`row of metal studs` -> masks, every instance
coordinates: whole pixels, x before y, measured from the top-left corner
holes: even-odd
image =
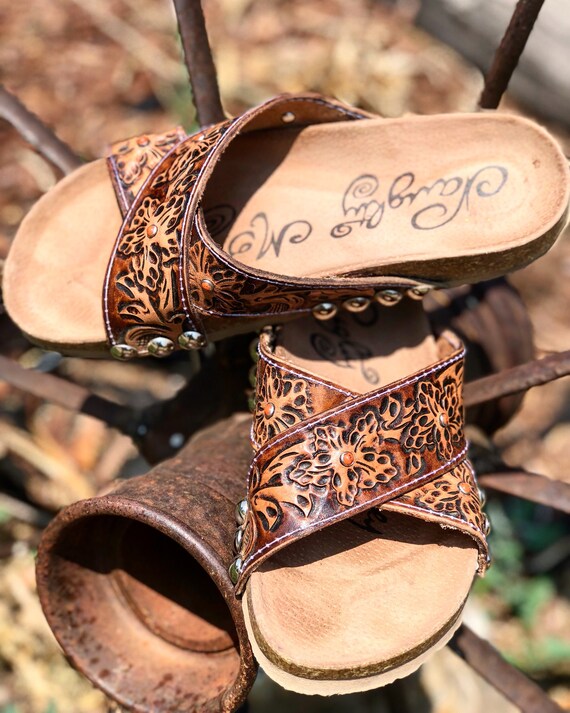
[[[399,303],[405,295],[413,299],[418,300],[423,299],[432,288],[428,286],[417,286],[404,291],[391,288],[383,289],[375,294],[374,300],[383,306],[393,306]],[[364,311],[370,306],[372,299],[368,297],[357,297],[348,298],[342,303],[342,307],[350,312],[356,313]],[[315,318],[321,320],[327,320],[333,318],[338,312],[338,306],[331,302],[324,302],[314,307],[312,311]]]
[[[166,337],[155,337],[148,342],[146,346],[148,353],[154,357],[161,358],[168,356],[174,351],[175,347],[174,341]],[[207,343],[206,337],[198,331],[185,331],[178,338],[178,343],[179,347],[185,350],[195,350],[205,347]],[[135,347],[124,344],[117,344],[111,347],[110,353],[113,357],[120,360],[129,360],[139,355],[139,351]]]
[[[238,526],[234,541],[234,550],[238,556],[233,560],[228,570],[231,582],[235,585],[237,582],[243,568],[243,562],[242,558],[239,554],[242,546],[245,520],[249,509],[247,499],[243,499],[237,503],[235,511],[236,522]]]
[[[235,511],[236,521],[238,526],[234,541],[234,550],[237,555],[230,565],[228,571],[232,584],[236,584],[243,568],[243,561],[240,555],[243,541],[244,525],[249,507],[247,499],[242,499],[237,503]],[[490,521],[485,513],[483,524],[483,529],[485,536],[489,535],[491,531]],[[478,493],[482,508],[485,503],[486,499],[486,493],[482,488],[478,487]],[[491,562],[491,557],[489,553],[487,556],[487,567]]]

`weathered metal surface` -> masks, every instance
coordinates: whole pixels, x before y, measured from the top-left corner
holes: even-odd
[[[467,662],[470,666],[503,695],[517,706],[522,713],[562,713],[562,709],[544,693],[541,688],[517,669],[505,661],[494,647],[488,642],[478,636],[466,626],[462,625],[452,640],[449,645],[452,650]]]
[[[40,154],[57,167],[66,175],[83,164],[81,159],[62,141],[36,116],[23,105],[18,98],[13,95],[0,85],[0,116],[11,124],[25,140],[31,144]]]
[[[225,116],[222,107],[216,71],[208,39],[205,21],[200,0],[174,0],[174,5],[176,12],[187,67],[199,124],[203,127],[224,120]]]
[[[511,77],[517,65],[543,4],[545,0],[519,0],[515,8],[510,22],[498,48],[490,68],[486,75],[484,87],[479,102],[480,108],[489,109],[497,108],[502,96],[506,90]]]
[[[113,699],[130,710],[142,712],[235,711],[244,700],[255,678],[256,668],[244,625],[242,610],[226,571],[233,557],[234,504],[243,494],[251,450],[248,438],[249,418],[241,414],[199,433],[176,457],[157,466],[146,475],[126,481],[109,494],[73,504],[60,513],[45,531],[38,551],[37,582],[42,607],[53,632],[73,665]]]
[[[469,407],[508,395],[525,391],[532,387],[544,384],[570,374],[570,350],[533,360],[525,364],[467,383],[464,388],[465,405]]]
[[[570,515],[570,483],[554,480],[543,475],[515,469],[500,472],[484,474],[479,476],[478,480],[483,487],[519,497],[534,502],[542,504]]]

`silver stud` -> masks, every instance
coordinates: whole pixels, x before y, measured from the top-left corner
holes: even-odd
[[[398,303],[402,299],[403,295],[399,290],[393,289],[385,289],[380,291],[375,294],[375,300],[383,306],[393,306]]]
[[[166,357],[172,353],[174,349],[174,343],[171,339],[164,337],[155,337],[148,342],[147,347],[149,353],[153,356],[160,358]]]
[[[179,345],[182,349],[189,350],[199,349],[207,345],[206,337],[198,331],[185,331],[178,338]]]
[[[233,561],[228,570],[231,582],[235,585],[239,578],[243,565],[243,560],[239,557]]]
[[[241,549],[243,541],[244,532],[243,528],[239,527],[237,531],[235,536],[234,543],[234,547],[235,551],[239,553]]]
[[[492,563],[492,556],[490,552],[488,552],[486,556],[486,566],[489,567]]]
[[[491,531],[491,524],[487,516],[485,515],[484,514],[483,525],[483,529],[485,536],[489,535]]]
[[[288,111],[283,114],[281,118],[284,123],[290,123],[294,122],[296,117],[294,113],[290,111]]]
[[[363,311],[367,309],[372,301],[366,297],[354,297],[348,299],[344,301],[342,306],[348,311],[354,313],[358,313]]]
[[[247,499],[243,499],[237,503],[235,510],[235,515],[236,521],[238,525],[243,525],[249,509],[249,507]]]
[[[313,316],[317,319],[322,321],[327,320],[333,318],[337,314],[338,310],[337,306],[332,303],[327,302],[319,304],[312,309]]]
[[[487,498],[486,491],[478,485],[478,494],[481,506],[484,506],[486,502]]]
[[[407,293],[408,297],[415,300],[421,300],[429,293],[431,288],[428,286],[417,286],[408,290]]]
[[[447,424],[447,419],[445,414],[443,413],[441,413],[438,418],[439,422],[442,427],[445,427]]]
[[[124,344],[116,344],[111,347],[110,352],[113,357],[119,360],[127,361],[137,356],[137,349],[131,346]]]

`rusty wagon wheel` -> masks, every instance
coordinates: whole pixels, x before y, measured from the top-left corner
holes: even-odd
[[[249,366],[241,355],[247,351],[244,340],[239,338],[218,348],[215,354],[205,359],[197,376],[174,399],[143,412],[137,412],[96,395],[81,387],[49,374],[31,373],[4,357],[0,357],[0,378],[42,398],[95,417],[132,437],[150,462],[157,463],[175,454],[180,444],[171,442],[174,425],[185,415],[184,441],[204,426],[245,408],[245,396],[241,387]],[[490,433],[511,417],[519,403],[518,398],[504,401],[531,388],[570,374],[570,350],[533,360],[525,342],[514,361],[506,362],[487,344],[482,347],[493,363],[486,371],[480,367],[478,374],[488,373],[468,383],[465,389],[465,403],[471,409],[491,403],[491,411],[475,417],[476,422],[484,421]],[[449,646],[477,672],[524,713],[548,713],[562,710],[536,684],[504,660],[492,646],[463,624]],[[195,0],[173,0],[177,17],[199,123],[203,126],[224,119],[216,73],[200,3]],[[488,73],[480,100],[481,109],[497,108],[544,0],[519,0],[511,21]],[[526,499],[570,514],[570,486],[520,469],[511,469],[496,459],[479,480],[486,488]],[[81,164],[81,160],[36,117],[5,89],[0,89],[0,115],[11,123],[31,145],[66,174]],[[232,710],[243,701],[256,673],[248,651],[246,666],[235,695],[221,704],[219,710]],[[206,392],[211,409],[198,415],[187,407]],[[203,563],[227,564],[228,553],[219,551],[207,554]],[[478,333],[485,334],[486,318],[466,310],[464,321],[483,320]],[[512,316],[502,315],[496,304],[492,319],[507,324]],[[528,335],[525,314],[517,314],[518,327]],[[101,686],[101,681],[87,669],[86,674]],[[181,462],[192,452],[184,449]],[[158,467],[163,470],[169,467],[167,462]],[[451,295],[450,300],[462,298]]]

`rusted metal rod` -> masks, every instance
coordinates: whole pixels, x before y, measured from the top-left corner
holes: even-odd
[[[535,360],[522,365],[467,383],[464,390],[465,405],[468,407],[505,396],[527,390],[532,387],[544,384],[570,374],[570,351],[565,351]]]
[[[562,709],[544,693],[542,689],[520,671],[506,662],[492,645],[478,636],[466,626],[462,625],[448,646],[463,659],[479,674],[504,696],[518,707],[522,713],[563,713]]]
[[[56,376],[26,369],[10,359],[0,355],[0,379],[26,392],[68,409],[94,417],[125,433],[129,433],[136,416],[135,412],[128,407],[98,396],[83,387]]]
[[[0,116],[11,124],[27,142],[31,144],[38,152],[65,174],[72,172],[82,164],[81,159],[73,152],[71,148],[56,136],[53,131],[23,105],[19,99],[0,85]]]
[[[497,108],[515,69],[543,4],[545,0],[519,0],[516,6],[506,31],[496,52],[491,66],[486,75],[484,87],[479,100],[480,108],[491,109]]]
[[[483,487],[498,491],[548,506],[565,513],[570,514],[570,484],[564,482],[551,479],[543,475],[516,469],[509,469],[504,471],[480,475],[478,479]]]
[[[197,116],[200,126],[204,126],[221,121],[225,118],[221,102],[216,70],[208,39],[205,21],[200,0],[173,0],[184,51],[185,60],[189,75]]]

